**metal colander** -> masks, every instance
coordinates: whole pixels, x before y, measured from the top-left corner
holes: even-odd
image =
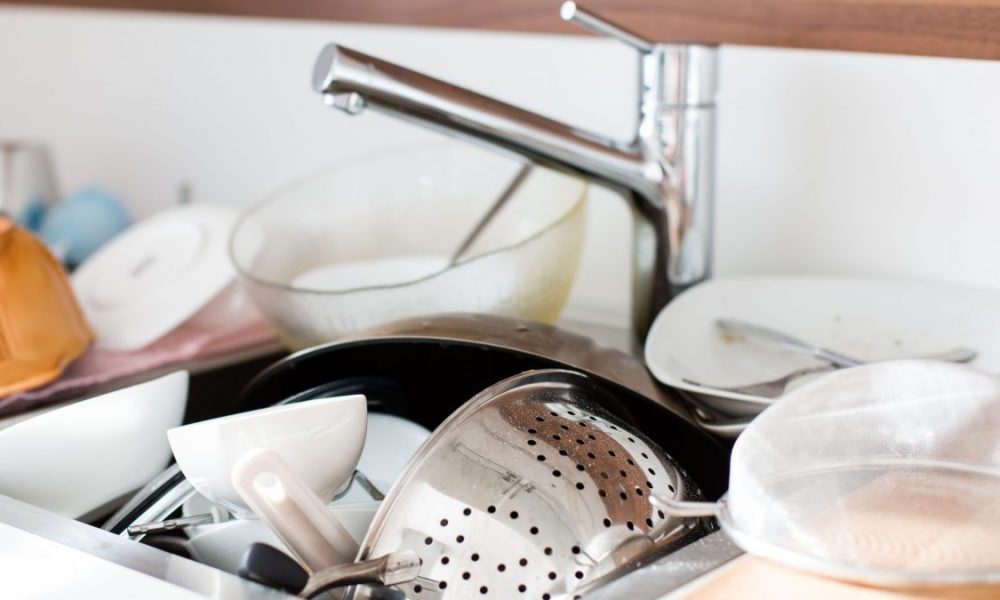
[[[564,369],[528,372],[500,382],[477,395],[440,426],[416,454],[384,502],[362,544],[359,559],[366,559],[405,549],[416,550],[422,561],[418,577],[395,588],[409,598],[516,597],[550,599],[577,596],[628,568],[636,558],[702,533],[703,523],[674,519],[650,503],[651,493],[679,500],[699,498],[701,494],[675,462],[646,438],[608,412],[617,401],[586,375]],[[372,597],[372,590],[356,590],[356,597]]]

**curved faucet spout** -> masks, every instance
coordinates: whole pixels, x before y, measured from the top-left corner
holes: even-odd
[[[714,93],[714,49],[701,47],[696,53],[687,46],[650,45],[640,62],[640,94],[639,127],[634,141],[625,143],[587,132],[377,58],[332,43],[323,49],[314,67],[313,86],[331,106],[353,115],[369,108],[527,158],[542,165],[574,172],[616,189],[631,203],[638,218],[634,237],[633,300],[633,323],[640,339],[644,338],[654,316],[679,289],[703,279],[708,274],[711,215],[710,209],[712,145],[709,139],[715,112],[709,101]],[[698,85],[688,85],[691,77]]]
[[[613,186],[642,191],[645,198],[654,199],[659,195],[656,189],[661,172],[645,160],[635,145],[621,143],[556,121],[345,47],[330,43],[322,51],[314,68],[313,83],[315,90],[328,96],[331,105],[356,115],[362,106],[442,130],[449,135],[460,135],[472,141],[505,149],[544,165],[570,170]]]

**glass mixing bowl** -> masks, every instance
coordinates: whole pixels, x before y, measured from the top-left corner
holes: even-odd
[[[465,144],[451,143],[389,153],[339,166],[288,186],[246,212],[234,228],[230,242],[230,255],[254,303],[293,349],[328,342],[356,330],[399,319],[442,312],[486,312],[552,323],[559,317],[578,269],[585,234],[588,182],[582,178],[536,166],[460,260],[452,266],[447,260],[516,175],[522,163]],[[386,278],[386,262],[396,277]]]

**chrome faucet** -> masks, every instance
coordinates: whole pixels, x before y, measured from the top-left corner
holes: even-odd
[[[314,68],[313,85],[329,105],[353,115],[368,107],[458,136],[510,151],[547,166],[575,172],[621,191],[633,207],[635,227],[633,255],[632,319],[638,337],[642,341],[657,312],[678,293],[710,276],[712,259],[712,242],[716,68],[716,47],[685,44],[655,44],[601,19],[568,1],[561,4],[560,17],[623,42],[639,52],[639,94],[638,121],[634,140],[622,142],[584,131],[350,49],[331,44],[323,48]]]

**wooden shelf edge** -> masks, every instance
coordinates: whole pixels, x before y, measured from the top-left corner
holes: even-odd
[[[588,8],[640,34],[658,41],[695,40],[699,42],[953,57],[1000,60],[1000,0],[595,0],[584,3]],[[20,0],[13,3],[0,0],[0,4],[58,7],[94,8],[336,21],[548,33],[580,33],[578,29],[558,19],[559,0],[507,0],[503,3],[456,0],[221,0]]]

